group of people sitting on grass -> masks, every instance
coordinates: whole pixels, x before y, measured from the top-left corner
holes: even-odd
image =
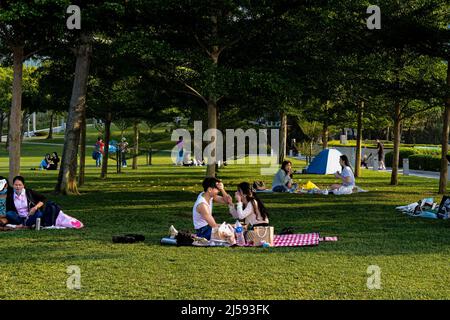
[[[298,184],[294,183],[293,176],[292,163],[287,160],[283,162],[281,167],[276,174],[273,179],[272,184],[272,192],[294,192],[298,189]],[[330,190],[336,190],[353,189],[355,186],[355,178],[347,156],[345,155],[341,155],[339,161],[340,165],[342,169],[341,172],[336,172],[335,175],[336,178],[341,179],[341,183],[334,184],[330,186]]]
[[[229,206],[229,212],[232,217],[239,220],[244,220],[244,224],[251,228],[257,226],[269,226],[269,215],[267,210],[262,201],[257,197],[256,192],[248,182],[242,182],[237,187],[234,198],[236,203],[233,202],[233,198],[227,193],[223,184],[219,179],[212,177],[206,177],[202,183],[203,191],[198,196],[193,208],[193,222],[197,236],[210,240],[213,228],[219,227],[212,214],[214,202],[227,205]],[[293,192],[297,189],[297,185],[293,180],[292,162],[288,161],[284,161],[280,169],[274,177],[272,189],[275,192]],[[336,172],[335,177],[341,179],[342,183],[338,184],[334,184],[329,188],[332,190],[337,190],[345,188],[349,188],[353,189],[355,185],[355,178],[346,155],[340,156],[340,164],[342,169],[341,173]]]
[[[32,228],[36,223],[36,219],[42,218],[43,214],[42,210],[46,199],[44,196],[30,189],[25,187],[25,179],[21,176],[16,176],[13,180],[13,187],[10,187],[6,178],[0,175],[0,227],[4,227],[8,224],[17,226],[17,228]]]
[[[57,152],[53,152],[52,155],[48,154],[46,154],[44,158],[41,162],[39,166],[39,169],[42,170],[57,170],[58,168],[58,163],[60,162],[60,158],[58,156]]]
[[[40,230],[40,227],[53,228],[59,229],[72,228],[79,229],[84,227],[83,223],[75,218],[65,214],[57,204],[29,188],[26,188],[25,179],[21,176],[14,177],[12,187],[9,184],[6,178],[0,176],[0,231],[5,231],[21,229],[33,229]]]

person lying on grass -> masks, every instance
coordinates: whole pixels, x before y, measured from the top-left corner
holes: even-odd
[[[44,205],[46,198],[30,189],[25,189],[25,179],[21,176],[16,176],[13,180],[13,189],[10,189],[7,194],[6,205],[6,217],[9,223],[15,225],[22,225],[28,228],[30,228],[36,224],[36,218],[42,218],[43,213],[40,210]]]
[[[229,205],[230,213],[233,217],[240,220],[244,220],[244,223],[250,226],[268,226],[269,222],[267,209],[265,207],[262,201],[258,198],[256,194],[252,189],[249,183],[243,182],[238,185],[238,189],[235,194],[235,198],[237,203],[236,207],[232,204]]]
[[[342,168],[342,173],[336,172],[334,177],[342,179],[342,184],[335,184],[331,185],[330,189],[332,190],[343,189],[343,188],[352,190],[355,186],[355,178],[353,172],[349,163],[348,157],[345,155],[341,155],[340,158],[339,162]]]
[[[212,231],[212,228],[218,227],[217,223],[212,215],[213,201],[218,203],[227,204],[232,204],[232,198],[227,194],[221,181],[213,177],[206,177],[202,184],[204,191],[200,193],[193,207],[193,223],[197,236],[210,240]],[[218,196],[220,192],[222,196]]]

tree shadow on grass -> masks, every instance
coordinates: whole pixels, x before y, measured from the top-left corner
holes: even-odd
[[[335,243],[323,243],[316,248],[318,252],[327,251],[345,255],[395,255],[448,253],[450,249],[449,221],[412,218],[396,212],[393,206],[385,203],[391,199],[379,200],[376,194],[365,193],[355,195],[332,198],[328,196],[310,195],[303,197],[299,195],[285,194],[275,197],[271,194],[264,195],[264,201],[269,210],[271,224],[275,227],[275,233],[288,226],[297,227],[296,233],[320,232],[324,236],[338,236],[339,241]],[[153,191],[135,192],[120,190],[116,192],[91,192],[78,197],[60,197],[57,201],[63,208],[64,212],[74,216],[82,221],[86,227],[80,230],[49,230],[37,235],[35,231],[20,231],[1,233],[2,241],[32,242],[31,247],[39,243],[39,247],[61,248],[82,245],[83,241],[92,241],[101,245],[111,244],[111,237],[116,234],[127,233],[142,233],[147,237],[145,245],[159,245],[160,239],[168,235],[168,228],[172,224],[179,230],[185,229],[193,231],[192,220],[192,207],[197,197],[197,192],[181,191]],[[217,222],[234,220],[228,213],[227,206],[214,206],[214,214]],[[1,246],[7,251],[2,251],[2,255],[13,256],[16,249]],[[303,248],[292,248],[287,250],[303,250]],[[45,259],[45,249],[42,253],[41,259]]]

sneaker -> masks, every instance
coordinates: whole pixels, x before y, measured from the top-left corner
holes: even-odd
[[[172,239],[176,239],[175,238],[178,234],[178,232],[174,227],[172,224],[169,229],[170,238]]]

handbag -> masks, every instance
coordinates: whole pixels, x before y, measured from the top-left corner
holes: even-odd
[[[229,245],[234,245],[236,244],[236,240],[235,236],[234,229],[231,225],[224,222],[219,227],[215,228],[212,229],[211,237],[211,241],[209,242],[220,242],[225,243]]]
[[[256,190],[265,190],[267,189],[265,185],[264,181],[254,181],[253,185],[253,189]]]
[[[274,231],[274,227],[270,226],[264,227],[260,226],[258,227],[254,227],[254,229],[252,230],[247,231],[246,236],[246,242],[253,245],[254,246],[261,246],[264,244],[262,243],[267,243],[271,246],[273,246]]]

